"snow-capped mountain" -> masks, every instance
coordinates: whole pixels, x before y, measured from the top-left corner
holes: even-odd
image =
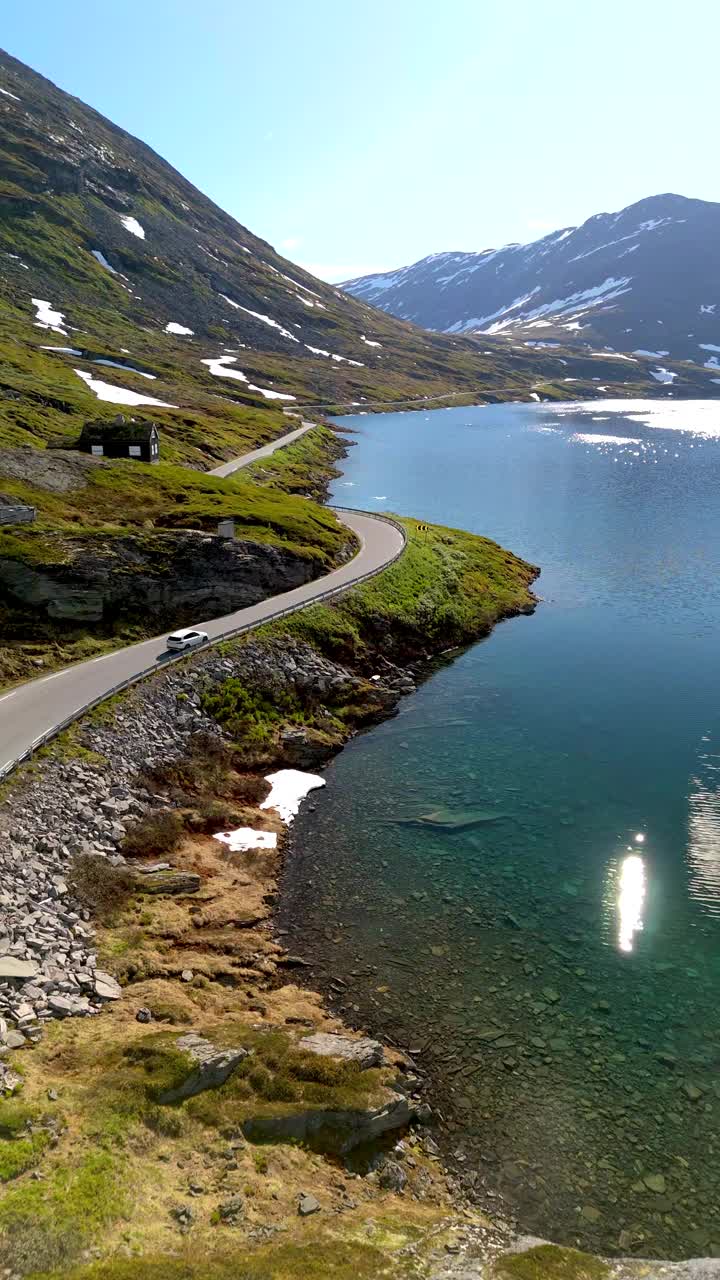
[[[342,287],[350,293],[400,318],[443,332],[501,334],[533,344],[563,343],[692,361],[716,368],[720,351],[720,204],[667,194],[648,198],[615,213],[599,213],[580,226],[560,229],[530,244],[512,244],[478,253],[438,253],[397,271],[346,281]]]

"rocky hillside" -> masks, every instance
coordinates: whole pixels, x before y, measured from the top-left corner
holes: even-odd
[[[563,228],[528,245],[514,244],[477,253],[438,253],[395,272],[350,280],[343,287],[351,294],[389,313],[437,331],[504,336],[539,351],[557,345],[625,352],[654,361],[654,369],[668,357],[712,370],[720,367],[720,204],[668,194],[646,199],[616,213],[600,213],[578,227]]]

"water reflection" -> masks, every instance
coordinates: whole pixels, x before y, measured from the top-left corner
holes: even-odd
[[[618,946],[621,951],[632,952],[634,943],[634,935],[643,928],[642,912],[646,894],[646,877],[644,860],[637,854],[631,853],[624,858],[620,868],[618,900]],[[639,835],[634,838],[641,844],[644,840],[644,836]]]
[[[688,856],[691,868],[690,889],[692,896],[702,902],[711,914],[720,914],[720,755],[701,749],[699,775],[692,779],[689,801],[688,830]],[[707,734],[702,743],[707,744],[710,738]]]

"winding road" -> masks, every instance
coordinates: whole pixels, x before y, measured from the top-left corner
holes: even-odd
[[[229,476],[238,470],[266,457],[270,456],[278,449],[293,442],[301,437],[315,425],[313,422],[303,420],[300,427],[257,449],[223,464],[209,471],[209,474],[221,477]]]
[[[36,746],[118,688],[156,671],[177,660],[177,655],[169,655],[162,635],[28,682],[0,697],[0,778],[24,758]],[[220,618],[191,623],[207,633],[212,641],[253,628],[283,613],[289,613],[338,592],[382,570],[399,556],[405,546],[405,536],[399,526],[378,516],[343,509],[337,511],[338,517],[358,538],[361,547],[351,561],[313,581]],[[314,424],[304,424],[302,428],[289,433],[264,449],[271,452],[296,438]],[[266,454],[258,450],[223,466],[233,469]]]

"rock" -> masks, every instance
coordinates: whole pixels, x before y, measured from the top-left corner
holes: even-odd
[[[345,1061],[357,1063],[361,1070],[382,1065],[384,1058],[383,1046],[379,1042],[369,1038],[355,1040],[346,1036],[330,1033],[317,1032],[313,1035],[302,1038],[298,1047],[303,1050],[320,1056],[335,1057]]]
[[[54,1102],[58,1100],[58,1092],[53,1088],[47,1089],[47,1097],[49,1101]]]
[[[303,1217],[311,1215],[320,1211],[321,1207],[319,1202],[313,1195],[304,1193],[300,1195],[298,1203],[298,1214]]]
[[[444,806],[415,818],[403,818],[386,820],[392,825],[430,828],[450,833],[463,831],[479,825],[505,820],[510,816],[504,812],[473,808],[462,810],[453,810]]]
[[[657,1061],[671,1069],[677,1065],[677,1058],[676,1054],[669,1050],[663,1050],[656,1052],[655,1057]]]
[[[194,1214],[190,1206],[184,1205],[173,1206],[170,1210],[170,1214],[179,1224],[182,1230],[188,1230],[192,1225],[195,1219]]]
[[[158,1101],[164,1105],[182,1101],[206,1090],[218,1087],[224,1083],[243,1059],[248,1056],[248,1051],[243,1048],[221,1050],[195,1032],[181,1035],[176,1041],[176,1048],[187,1055],[195,1065],[190,1067],[186,1079],[179,1085],[159,1095]]]
[[[561,998],[560,993],[555,989],[551,987],[544,987],[541,993],[542,997],[550,1004],[555,1004],[559,1002]]]
[[[152,1011],[148,1008],[139,1008],[136,1014],[136,1021],[143,1023],[150,1023],[152,1020]]]
[[[652,1174],[644,1176],[643,1181],[646,1188],[656,1194],[664,1195],[666,1190],[666,1182],[665,1177],[661,1174]]]
[[[14,1030],[9,1030],[6,1035],[5,1040],[5,1045],[10,1049],[16,1049],[21,1048],[28,1043],[26,1037],[21,1031]]]
[[[52,995],[48,1001],[48,1007],[53,1014],[58,1017],[63,1017],[68,1016],[74,1012],[74,1006],[72,1001],[66,997]]]
[[[378,1104],[344,1110],[318,1109],[303,1111],[291,1111],[283,1115],[249,1117],[243,1124],[243,1133],[251,1141],[285,1141],[292,1138],[307,1143],[315,1149],[329,1153],[344,1154],[361,1144],[374,1141],[384,1133],[394,1129],[406,1128],[415,1118],[415,1105],[407,1097],[390,1090],[383,1090]]]
[[[244,1198],[240,1195],[235,1195],[226,1201],[220,1204],[217,1211],[221,1221],[229,1225],[237,1225],[243,1217],[245,1212],[245,1203]]]
[[[382,1189],[391,1191],[397,1193],[402,1192],[408,1182],[408,1178],[406,1172],[398,1162],[388,1159],[383,1164],[378,1177],[378,1184]]]
[[[120,986],[116,979],[111,975],[103,971],[95,970],[94,990],[96,995],[100,998],[106,1000],[113,1000],[120,999],[122,995],[122,991]]]
[[[199,890],[201,883],[200,876],[193,872],[170,870],[162,870],[145,873],[139,868],[133,879],[133,888],[140,893],[158,895],[173,895],[194,894]]]
[[[698,1101],[703,1095],[703,1090],[697,1086],[689,1082],[685,1082],[682,1087],[687,1097],[694,1102]]]
[[[598,1222],[601,1216],[600,1210],[595,1207],[586,1205],[581,1209],[581,1216],[586,1222],[593,1223]]]
[[[181,973],[181,980],[186,983],[192,982],[194,976],[193,971],[188,969],[184,969]]]
[[[25,960],[8,954],[0,955],[0,979],[9,978],[34,978],[39,972],[38,965],[32,961]]]

